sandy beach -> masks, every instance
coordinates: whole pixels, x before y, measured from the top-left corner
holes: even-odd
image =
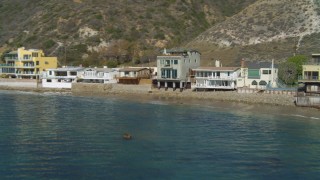
[[[41,93],[46,92],[67,93],[71,93],[72,95],[85,96],[99,96],[104,97],[111,96],[124,97],[129,99],[136,98],[140,99],[142,98],[157,99],[183,101],[197,100],[204,101],[215,101],[236,102],[250,104],[265,104],[281,106],[294,106],[294,95],[278,94],[252,93],[238,93],[235,91],[215,91],[195,92],[188,89],[181,92],[177,90],[168,89],[168,90],[153,88],[149,85],[136,85],[106,84],[94,84],[78,83],[73,85],[72,90],[68,89],[57,89],[37,87],[10,86],[0,85],[0,90],[32,91]]]

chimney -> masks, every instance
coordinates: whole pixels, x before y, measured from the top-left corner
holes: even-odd
[[[215,67],[220,67],[220,60],[215,60]]]
[[[241,68],[245,68],[247,66],[245,64],[245,60],[243,58],[241,61]]]

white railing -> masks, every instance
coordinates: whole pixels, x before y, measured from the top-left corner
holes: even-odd
[[[234,80],[234,81],[238,78],[231,76],[214,76],[200,77],[196,76],[195,78],[197,79],[201,79],[214,80]]]

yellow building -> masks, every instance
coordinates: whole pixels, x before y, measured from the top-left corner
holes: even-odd
[[[3,77],[4,76],[15,78],[19,78],[36,79],[41,73],[47,69],[52,69],[57,68],[57,57],[45,57],[43,50],[35,49],[30,49],[26,50],[23,46],[16,51],[12,51],[6,54],[5,55],[5,64],[1,64],[0,73]]]
[[[306,92],[315,93],[320,93],[320,54],[312,54],[312,60],[304,65],[301,67],[303,67],[302,78],[300,79],[299,80],[300,83],[304,83]]]

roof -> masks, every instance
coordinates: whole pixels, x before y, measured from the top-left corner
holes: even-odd
[[[272,68],[272,62],[267,62],[251,61],[245,61],[245,66],[249,68],[249,69],[253,69],[268,68]],[[275,63],[274,66],[274,68],[277,68],[278,67]]]
[[[19,52],[15,51],[11,51],[11,52],[6,53],[6,55],[15,55]]]
[[[63,67],[63,68],[49,69],[46,70],[60,71],[80,71],[85,69],[82,67]]]
[[[201,71],[209,71],[207,70],[216,71],[235,71],[241,68],[239,67],[199,67],[195,69],[192,70]]]
[[[167,49],[166,51],[166,49],[161,51],[164,55],[165,51],[167,53],[171,53],[180,54],[190,52],[196,52],[200,54],[200,52],[196,50],[192,49],[175,48],[171,49]]]
[[[100,72],[112,72],[116,70],[109,68],[86,68],[85,71],[89,71],[90,70]]]
[[[124,68],[119,70],[119,72],[126,72],[124,71],[136,72],[147,69],[149,68],[143,67],[131,67],[129,68]]]

